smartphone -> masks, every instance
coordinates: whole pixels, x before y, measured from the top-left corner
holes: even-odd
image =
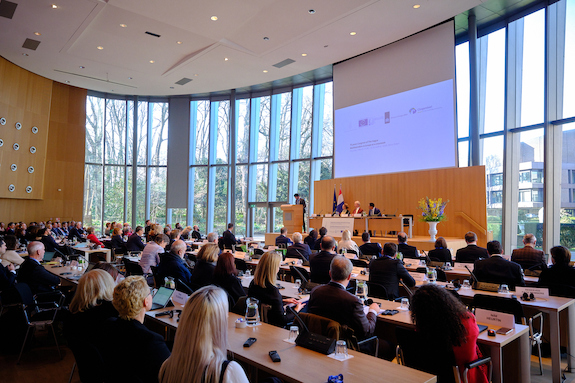
[[[257,339],[252,337],[251,337],[244,343],[243,347],[249,347],[255,343]]]
[[[505,335],[507,335],[511,333],[514,329],[503,327],[496,331],[496,334]]]

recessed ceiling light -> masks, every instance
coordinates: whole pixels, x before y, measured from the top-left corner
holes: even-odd
[[[268,70],[263,70],[263,73],[268,73]]]
[[[303,57],[307,56],[307,53],[303,53],[301,54]]]
[[[59,8],[58,7],[57,5],[53,4],[52,3],[52,8],[55,9]]]
[[[262,40],[268,41],[269,39],[270,38],[266,36],[262,38],[264,39]]]
[[[329,45],[324,45],[324,48],[327,48],[328,46]]]
[[[182,41],[177,41],[177,44],[181,45],[182,43]]]
[[[148,61],[152,64],[156,62],[153,60]]]
[[[228,61],[229,59],[227,57],[223,60]]]
[[[80,69],[84,69],[86,67],[84,66],[79,66]]]
[[[350,35],[355,36],[356,34],[356,32],[350,32]]]
[[[212,16],[211,19],[213,21],[217,21],[218,19],[218,17],[216,16]]]
[[[34,32],[34,35],[39,36],[42,34],[39,32]]]
[[[415,9],[421,8],[419,7],[422,5],[417,4],[412,7]]]
[[[314,14],[316,11],[313,9],[309,9],[311,10],[308,10],[309,15],[310,14]]]
[[[30,56],[26,53],[22,53],[23,56]]]
[[[126,28],[127,26],[127,25],[122,23],[122,24],[119,25],[123,28]]]
[[[102,50],[105,48],[102,46],[98,46],[97,48],[98,50]]]
[[[65,81],[66,83],[70,83],[70,81],[68,80]]]

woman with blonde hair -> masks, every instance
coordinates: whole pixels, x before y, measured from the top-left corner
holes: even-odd
[[[340,242],[339,242],[337,246],[341,253],[342,248],[343,249],[350,250],[354,251],[356,255],[351,259],[357,259],[360,253],[358,245],[351,239],[351,232],[348,230],[344,230],[342,233],[342,238]]]
[[[190,281],[192,284],[191,288],[195,289],[212,284],[214,276],[215,269],[219,254],[219,247],[215,244],[206,244],[202,246],[197,255],[197,261]]]
[[[199,383],[214,383],[218,382],[233,383],[244,383],[249,382],[241,366],[237,362],[227,362],[228,300],[226,293],[220,288],[213,286],[206,286],[196,291],[187,302],[182,313],[171,356],[165,361],[160,370],[159,379],[160,383],[178,383],[182,382]]]
[[[303,305],[293,298],[283,299],[276,285],[277,280],[277,276],[282,258],[280,254],[274,251],[270,251],[263,254],[258,263],[255,273],[254,278],[250,284],[248,292],[248,297],[252,297],[258,299],[261,304],[267,304],[271,306],[268,312],[268,320],[270,324],[280,327],[285,327],[293,318],[292,314],[286,314],[284,304],[291,304],[295,305],[294,310],[298,312],[303,308]]]

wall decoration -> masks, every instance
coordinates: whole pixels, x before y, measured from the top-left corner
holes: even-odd
[[[18,170],[17,169],[17,165],[16,164],[12,164],[11,166],[11,170],[14,171]]]
[[[34,168],[33,166],[29,166],[28,169],[28,173],[32,174],[34,172]]]
[[[30,146],[30,151],[32,154],[36,153],[36,147],[32,146],[31,148]]]
[[[1,119],[0,117],[0,125],[4,125],[6,124],[6,120],[3,116]]]
[[[32,126],[32,132],[33,134],[37,134],[38,133],[38,129],[35,125],[33,128]]]
[[[13,148],[13,149],[17,151],[18,149],[19,151],[19,145],[18,143],[14,143]]]
[[[0,139],[0,147],[2,147],[4,142],[2,141],[4,140]]]
[[[22,128],[22,124],[19,122],[18,121],[15,125],[16,129],[19,130]]]
[[[12,184],[10,184],[8,188],[8,189],[10,192],[14,192],[15,188],[16,187]]]
[[[29,193],[33,192],[32,191],[32,187],[31,186],[27,186],[26,188],[26,192]]]

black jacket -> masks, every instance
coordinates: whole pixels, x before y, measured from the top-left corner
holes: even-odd
[[[164,253],[160,255],[160,262],[157,267],[157,273],[159,278],[162,284],[165,277],[171,277],[179,279],[191,288],[191,280],[192,274],[186,265],[184,260],[180,258],[177,254],[171,253]]]
[[[240,244],[241,244],[241,241],[236,239],[235,235],[229,230],[225,230],[227,231],[224,231],[222,236],[223,238],[223,242],[224,248],[233,249],[235,245]]]
[[[311,254],[311,252],[310,247],[306,244],[299,243],[288,247],[287,250],[286,258],[297,258],[302,259],[302,255],[303,256],[303,260],[308,261]]]
[[[404,258],[410,258],[415,259],[419,258],[419,254],[418,253],[416,247],[408,245],[404,243],[400,243],[399,245],[398,243],[398,249],[397,251],[402,253]]]
[[[6,290],[11,287],[15,284],[16,275],[1,264],[0,265],[0,291],[2,291]]]
[[[215,265],[199,260],[196,264],[191,277],[190,281],[191,285],[190,286],[195,290],[202,287],[212,284],[214,276]]]
[[[329,273],[330,269],[331,260],[337,255],[323,250],[318,253],[310,255],[310,277],[311,281],[315,283],[326,284],[331,280]]]
[[[271,306],[270,310],[268,312],[268,320],[270,324],[280,327],[285,327],[287,323],[293,319],[293,315],[290,313],[286,314],[284,309],[282,297],[277,287],[267,282],[265,289],[255,284],[253,280],[251,281],[248,291],[248,297],[252,297],[258,299],[260,303],[267,304]]]
[[[507,284],[511,290],[515,290],[515,286],[525,286],[525,283],[522,270],[520,265],[514,262],[508,261],[499,256],[494,255],[489,258],[476,261],[473,270],[476,277],[480,282],[485,282],[501,284]]]
[[[18,276],[17,278],[19,283],[27,283],[30,287],[33,293],[52,291],[54,287],[60,284],[60,278],[48,271],[34,259],[27,257],[21,265],[18,271]]]
[[[571,298],[575,298],[575,268],[567,265],[554,265],[549,268],[542,270],[539,278],[538,287],[548,287],[551,296],[562,296]]]
[[[143,251],[145,245],[142,240],[140,236],[136,233],[133,233],[128,239],[125,246],[127,251]]]
[[[387,289],[388,299],[394,299],[399,297],[399,282],[400,278],[409,288],[415,286],[415,281],[404,267],[401,261],[386,255],[383,256],[376,259],[371,262],[369,268],[369,281],[383,285]]]
[[[241,297],[246,295],[245,291],[239,278],[234,275],[230,274],[228,275],[214,275],[213,280],[213,284],[220,287],[224,289],[233,300],[235,303]]]
[[[452,256],[450,251],[451,250],[442,248],[438,248],[429,251],[428,255],[431,261],[448,262],[452,263],[453,264]]]
[[[467,263],[473,263],[480,258],[484,259],[489,257],[488,253],[486,249],[475,245],[468,245],[464,248],[458,249],[456,253],[456,262]]]

